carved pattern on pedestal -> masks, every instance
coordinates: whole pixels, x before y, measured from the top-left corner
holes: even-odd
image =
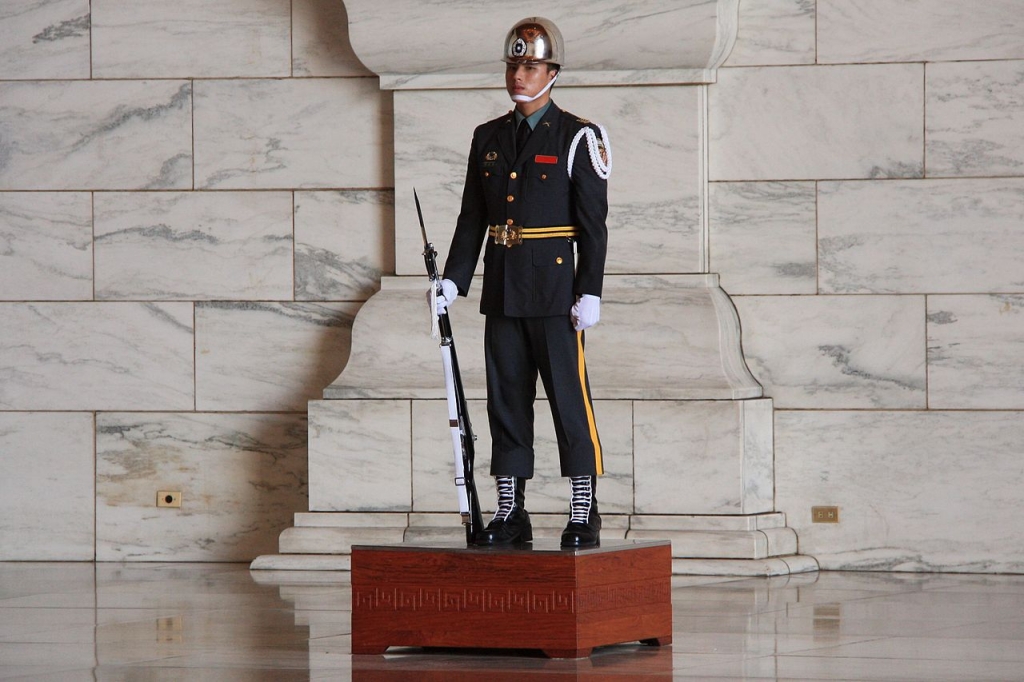
[[[353,587],[353,609],[363,611],[397,611],[512,613],[590,613],[660,603],[668,599],[670,588],[669,583],[632,582],[628,583],[579,589],[565,588],[520,589],[508,588],[434,588],[411,585],[382,588],[365,588]]]

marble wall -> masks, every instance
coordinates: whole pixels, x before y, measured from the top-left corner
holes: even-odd
[[[801,552],[815,556],[823,568],[928,571],[1021,571],[1024,536],[1015,520],[1024,499],[1022,408],[1024,404],[1024,267],[1024,86],[1024,1],[998,0],[975,6],[951,0],[898,3],[883,0],[743,0],[737,46],[709,90],[710,262],[740,312],[746,358],[775,406],[776,505],[799,535]],[[839,524],[812,524],[810,507],[838,505]]]
[[[337,0],[182,0],[13,0],[0,6],[0,559],[242,561],[276,549],[278,536],[307,505],[307,402],[335,378],[348,359],[352,319],[386,274],[394,272],[391,99],[350,50],[345,6]],[[182,491],[181,509],[156,507],[158,490]]]
[[[333,380],[348,359],[352,319],[386,274],[419,275],[418,238],[409,195],[417,185],[435,244],[446,246],[472,124],[508,107],[498,90],[384,92],[349,46],[346,9],[340,0],[9,0],[0,6],[0,559],[244,559],[269,550],[306,500],[306,467],[305,404]],[[618,274],[719,273],[740,314],[746,358],[774,404],[775,504],[824,568],[1021,571],[1021,535],[1011,522],[1024,488],[1019,422],[1024,410],[1024,133],[1024,1],[740,0],[737,43],[712,86],[630,88],[561,88],[559,104],[610,126],[616,154],[610,270]],[[651,482],[634,480],[625,453],[658,461],[693,430],[651,404],[638,415],[649,428],[608,446],[617,457],[605,497],[614,509],[646,504],[630,495]],[[445,447],[414,429],[409,442],[407,511],[435,511],[447,503],[426,472]],[[741,481],[713,480],[705,499],[762,509],[766,497]],[[326,507],[357,510],[363,497],[387,494],[340,480]],[[810,523],[811,504],[838,504],[842,523],[827,527]],[[156,508],[155,491],[181,488],[181,510]],[[385,407],[417,425],[431,416],[400,401]],[[541,487],[537,504],[555,512],[563,491]],[[426,125],[446,127],[433,141],[401,134]],[[753,446],[732,456],[757,469],[763,450]],[[602,418],[617,423],[623,406],[607,403]],[[738,416],[713,413],[708,428]]]

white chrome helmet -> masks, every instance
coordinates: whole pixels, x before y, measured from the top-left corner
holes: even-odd
[[[507,63],[543,63],[561,66],[564,58],[563,41],[560,31],[554,23],[542,17],[528,17],[516,23],[507,35],[504,46],[503,61]]]

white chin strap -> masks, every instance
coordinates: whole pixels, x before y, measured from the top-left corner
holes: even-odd
[[[521,94],[511,95],[511,99],[515,102],[520,103],[527,103],[532,102],[544,95],[554,84],[560,74],[560,70],[538,93],[532,96],[523,95]]]

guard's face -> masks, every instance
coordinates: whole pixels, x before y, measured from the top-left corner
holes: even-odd
[[[530,97],[535,95],[546,86],[549,81],[555,77],[557,72],[548,70],[546,64],[540,63],[524,63],[520,64],[508,63],[506,67],[506,88],[509,95],[524,95]]]

